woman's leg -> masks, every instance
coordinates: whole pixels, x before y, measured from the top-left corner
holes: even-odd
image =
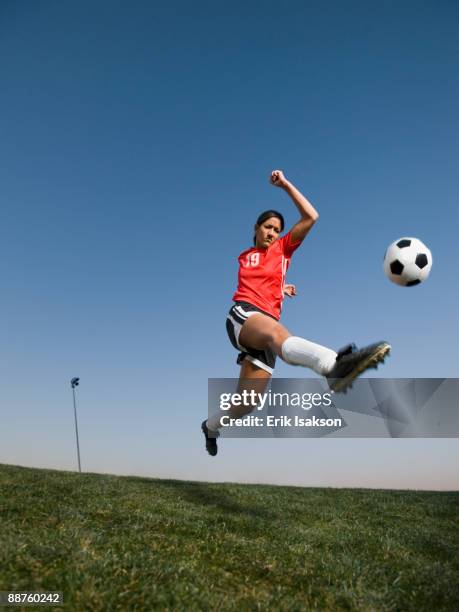
[[[247,359],[244,359],[241,365],[239,380],[237,389],[237,393],[247,392],[264,393],[271,376],[267,371],[254,364]],[[205,437],[206,447],[207,451],[212,457],[218,453],[217,440],[221,426],[220,419],[222,415],[221,410],[203,422],[201,427]],[[252,405],[231,406],[229,410],[224,413],[231,418],[240,418],[256,409],[257,403],[250,404]]]
[[[264,393],[271,377],[270,373],[254,364],[246,358],[242,361],[237,391],[238,394],[242,394],[245,390],[249,393],[253,391],[258,394]],[[231,418],[239,418],[251,412],[257,407],[258,403],[256,402],[248,406],[232,406],[227,413]]]
[[[241,366],[237,389],[234,393],[242,394],[245,390],[250,394],[251,390],[257,393],[264,393],[271,376],[267,371],[254,364],[247,359],[244,359]],[[257,402],[249,405],[242,405],[236,406],[232,405],[229,410],[224,413],[231,418],[240,418],[251,412],[258,406]],[[207,419],[206,423],[208,430],[216,432],[221,428],[220,419],[223,413],[219,412]]]
[[[239,336],[239,342],[241,346],[262,350],[268,347],[286,362],[293,365],[298,365],[309,368],[321,375],[327,375],[332,369],[336,362],[337,353],[328,348],[296,336],[292,336],[288,330],[277,321],[268,316],[261,313],[255,313],[249,317],[242,326]]]

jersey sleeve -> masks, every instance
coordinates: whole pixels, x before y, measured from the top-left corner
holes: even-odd
[[[291,230],[287,234],[280,239],[283,253],[286,257],[290,258],[295,250],[302,244],[302,240],[297,240],[296,242],[292,242]]]

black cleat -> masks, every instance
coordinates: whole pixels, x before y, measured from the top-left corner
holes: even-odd
[[[336,392],[345,392],[351,387],[354,380],[367,369],[373,368],[377,368],[379,363],[384,362],[386,356],[389,352],[391,347],[386,341],[381,341],[359,349],[354,345],[349,345],[339,351],[336,360],[335,366],[326,377],[328,381],[330,389]]]
[[[205,437],[206,449],[210,456],[216,456],[218,451],[217,443],[217,439],[220,435],[218,431],[216,432],[209,430],[206,424],[206,420],[203,420],[201,427],[202,431]]]

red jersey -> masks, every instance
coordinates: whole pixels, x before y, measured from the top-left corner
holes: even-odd
[[[242,252],[238,258],[239,263],[238,286],[233,298],[234,301],[245,301],[257,307],[279,320],[284,296],[284,286],[285,276],[293,253],[302,241],[291,243],[291,231],[284,236],[278,239],[266,249],[261,249],[253,247]]]

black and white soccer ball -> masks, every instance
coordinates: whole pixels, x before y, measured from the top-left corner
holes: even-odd
[[[416,285],[426,280],[430,272],[432,265],[432,256],[430,251],[423,242],[416,238],[410,237],[405,237],[399,239],[391,244],[386,251],[384,258],[384,271],[387,277],[393,282],[399,285],[408,287]]]

